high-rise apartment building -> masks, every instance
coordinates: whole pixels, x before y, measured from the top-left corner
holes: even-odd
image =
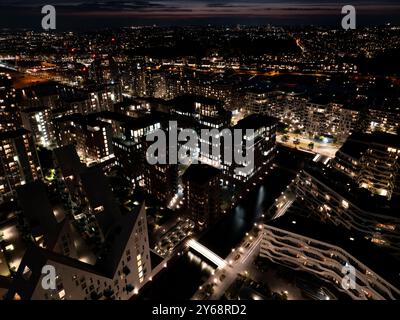
[[[2,132],[0,134],[0,195],[3,200],[11,195],[15,190],[17,186],[39,179],[42,175],[39,161],[33,139],[28,130],[22,128],[17,130]]]

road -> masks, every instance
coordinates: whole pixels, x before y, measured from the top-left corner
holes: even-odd
[[[24,73],[10,69],[3,70],[7,73],[9,73],[13,80],[13,85],[15,89],[20,89],[34,85],[51,81],[52,79],[47,77],[30,74]],[[3,68],[5,67],[1,65],[0,65],[0,72],[2,67]]]
[[[330,158],[334,158],[336,153],[340,149],[340,145],[335,144],[331,143],[319,143],[314,140],[299,136],[294,134],[289,133],[287,134],[277,136],[277,142],[288,147],[300,149],[304,151],[310,152],[316,154],[320,154],[326,156]],[[286,142],[282,140],[285,135],[289,136],[289,141]],[[315,144],[312,150],[307,146],[311,143]],[[297,139],[299,140],[300,144],[296,144],[293,142]]]
[[[272,292],[276,292],[281,293],[283,292],[287,294],[287,300],[307,300],[302,294],[300,289],[293,284],[286,280],[282,278],[276,270],[272,268],[272,267],[265,272],[262,272],[257,269],[255,265],[251,265],[249,268],[249,272],[250,278],[257,282],[262,283],[267,283]]]
[[[214,291],[208,300],[219,300],[225,292],[235,280],[238,274],[246,271],[251,265],[255,258],[258,254],[262,238],[262,232],[258,232],[258,236],[247,235],[239,247],[232,250],[232,251],[225,260],[228,264],[223,268],[216,269],[214,273],[199,289],[192,298],[192,300],[200,300],[204,299],[204,288],[208,285],[214,285]],[[221,278],[222,275],[226,275],[224,279]]]

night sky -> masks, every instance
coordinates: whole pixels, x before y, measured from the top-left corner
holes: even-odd
[[[48,4],[54,5],[57,10],[57,30],[84,30],[123,26],[140,25],[187,25],[210,24],[249,24],[254,25],[277,24],[292,25],[307,24],[340,25],[341,17],[341,7],[346,4],[352,4],[357,8],[358,25],[373,25],[387,23],[400,24],[400,4],[398,0],[371,1],[365,0],[338,1],[328,0],[205,0],[158,0],[152,1],[140,0],[0,0],[0,28],[18,28],[39,29],[41,24],[41,6]]]

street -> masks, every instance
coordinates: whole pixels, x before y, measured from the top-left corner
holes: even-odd
[[[258,232],[257,236],[246,235],[245,239],[238,248],[232,249],[232,251],[225,260],[228,264],[223,268],[216,269],[214,273],[199,289],[191,299],[194,300],[204,299],[204,288],[210,285],[213,285],[214,291],[208,299],[211,300],[219,300],[237,277],[237,275],[245,271],[250,267],[255,258],[258,254],[262,238],[262,232]],[[260,225],[256,225],[255,228],[259,228]]]
[[[317,142],[313,139],[306,138],[292,133],[289,133],[281,135],[277,135],[277,142],[283,145],[291,148],[298,149],[315,154],[320,154],[326,156],[330,158],[334,158],[336,153],[340,149],[340,145],[335,144],[331,143]],[[289,141],[284,141],[283,136],[289,136]],[[314,146],[312,150],[308,147],[311,142]],[[293,142],[298,139],[299,143],[297,145]]]

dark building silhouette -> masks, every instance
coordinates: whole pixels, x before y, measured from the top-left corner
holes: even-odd
[[[210,166],[202,164],[197,165],[192,165],[187,169],[182,178],[184,186],[185,206],[188,213],[195,221],[200,228],[206,227],[216,221],[221,216],[221,191],[220,182],[221,174],[220,170]]]

